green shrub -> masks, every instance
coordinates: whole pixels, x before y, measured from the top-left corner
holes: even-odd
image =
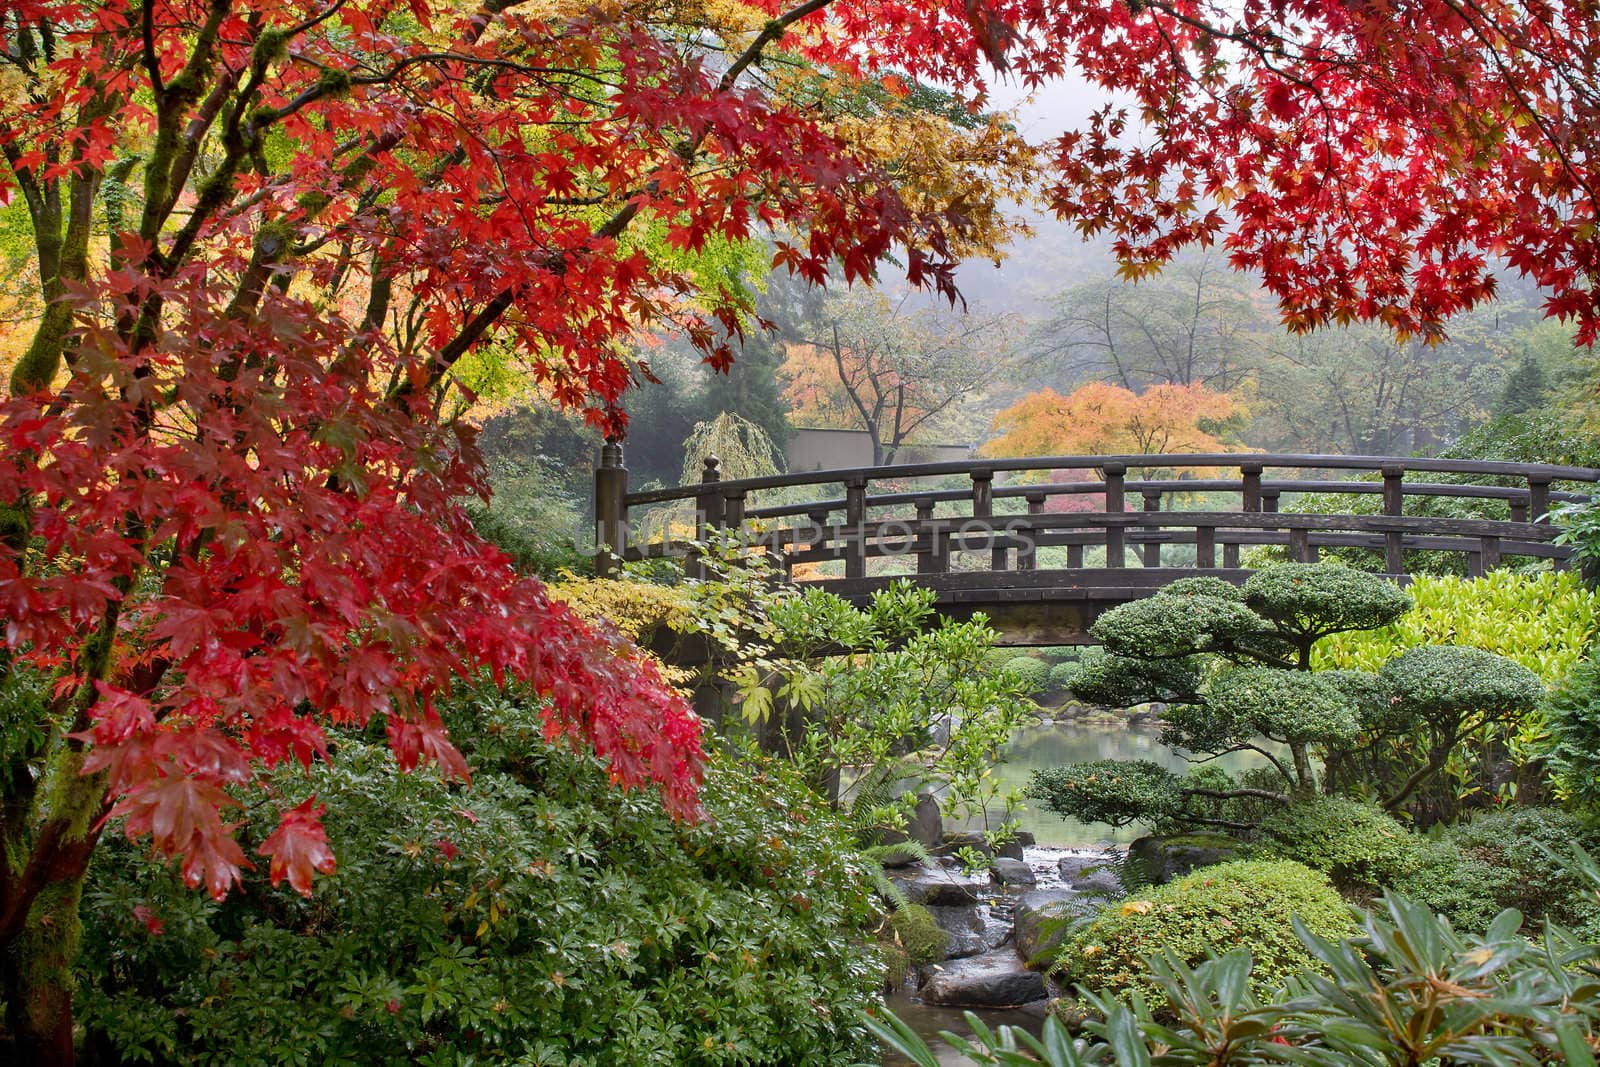
[[[1479,816],[1470,823],[1452,828],[1442,837],[1464,857],[1487,867],[1494,881],[1494,901],[1498,908],[1518,908],[1531,922],[1552,921],[1600,942],[1600,906],[1592,889],[1586,887],[1578,876],[1551,856],[1565,855],[1574,843],[1590,851],[1600,850],[1600,828],[1578,816],[1549,807],[1516,807]]]
[[[1464,855],[1453,842],[1443,837],[1418,836],[1415,840],[1412,869],[1395,880],[1392,887],[1395,891],[1448,919],[1460,931],[1481,932],[1487,929],[1502,909],[1498,902],[1505,873],[1475,856]]]
[[[1104,759],[1047,768],[1033,773],[1024,791],[1025,796],[1039,801],[1046,811],[1087,822],[1103,822],[1113,826],[1123,826],[1142,819],[1158,818],[1177,812],[1182,802],[1179,777],[1153,761]]]
[[[1068,690],[1072,681],[1080,671],[1080,665],[1077,661],[1061,662],[1050,668],[1048,679],[1048,687],[1051,691],[1060,692]]]
[[[1546,761],[1559,794],[1565,799],[1600,814],[1600,662],[1591,656],[1578,664],[1559,687],[1547,699],[1543,707],[1548,736],[1543,746]]]
[[[1424,645],[1453,644],[1498,653],[1534,671],[1548,685],[1560,681],[1577,664],[1600,629],[1600,595],[1584,587],[1579,576],[1571,572],[1528,574],[1498,571],[1477,579],[1417,576],[1407,587],[1414,609],[1383,628],[1333,635],[1318,644],[1312,662],[1316,668],[1350,668],[1374,671],[1403,651]]]
[[[318,794],[340,865],[309,900],[268,887],[263,870],[220,905],[184,888],[178,876],[119,839],[97,860],[84,905],[86,936],[79,1000],[91,1043],[122,1059],[187,1065],[559,1063],[568,1065],[851,1064],[870,1050],[859,1018],[881,984],[881,968],[862,940],[874,921],[866,874],[843,834],[781,765],[712,758],[702,796],[711,819],[691,826],[672,821],[653,794],[612,789],[600,762],[544,742],[536,711],[515,699],[480,692],[450,712],[449,726],[476,769],[470,791],[442,784],[434,774],[400,774],[383,744],[340,736],[331,764],[280,773],[278,800]],[[275,802],[246,810],[256,840],[270,831]]]
[[[1090,990],[1143,994],[1157,1013],[1166,1003],[1166,994],[1151,974],[1148,958],[1165,951],[1192,967],[1212,953],[1246,948],[1256,961],[1250,984],[1261,994],[1276,990],[1289,976],[1318,965],[1294,932],[1294,917],[1315,934],[1338,939],[1355,929],[1347,907],[1326,876],[1295,862],[1246,860],[1205,868],[1127,901],[1108,906],[1067,943],[1057,967],[1062,979]]]
[[[1393,885],[1419,865],[1417,837],[1380,809],[1346,798],[1320,797],[1301,801],[1268,817],[1257,827],[1262,846],[1270,853],[1325,873],[1344,891],[1369,892]]]
[[[1004,670],[1020,681],[1026,692],[1036,694],[1044,692],[1048,688],[1051,668],[1044,661],[1028,655],[1015,655],[1004,663]]]

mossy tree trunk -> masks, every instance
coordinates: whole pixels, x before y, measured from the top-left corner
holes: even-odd
[[[44,773],[34,828],[8,826],[4,846],[7,858],[0,884],[0,971],[6,1002],[6,1028],[13,1044],[13,1062],[50,1067],[66,1067],[74,1062],[73,972],[81,941],[79,902],[105,808],[103,775],[82,776],[82,753],[62,738]]]

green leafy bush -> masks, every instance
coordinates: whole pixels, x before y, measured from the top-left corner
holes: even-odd
[[[1152,761],[1105,759],[1042,769],[1034,773],[1024,791],[1025,796],[1039,801],[1045,810],[1069,817],[1120,827],[1142,819],[1157,818],[1177,810],[1182,801],[1178,776]]]
[[[997,1034],[969,1013],[970,1039],[945,1032],[941,1037],[971,1062],[986,1067],[1148,1067],[1152,1064],[1218,1067],[1295,1064],[1311,1067],[1413,1067],[1421,1065],[1564,1063],[1574,1067],[1593,1067],[1600,991],[1592,964],[1600,950],[1557,932],[1538,945],[1518,936],[1519,914],[1507,911],[1480,936],[1463,934],[1427,909],[1399,896],[1386,895],[1381,907],[1361,914],[1358,936],[1334,940],[1301,927],[1298,939],[1320,966],[1319,972],[1303,972],[1263,994],[1256,963],[1246,950],[1234,950],[1191,966],[1169,953],[1150,960],[1149,978],[1159,991],[1160,1016],[1143,1000],[1122,1001],[1114,992],[1090,993],[1082,1032],[1073,1039],[1057,1017],[1047,1018],[1040,1038],[1005,1026]],[[940,1060],[906,1024],[892,1016],[870,1024],[880,1038],[919,1067],[938,1067]]]
[[[1336,797],[1320,797],[1301,801],[1268,817],[1257,828],[1261,845],[1272,854],[1295,861],[1326,874],[1344,891],[1370,892],[1392,885],[1420,866],[1417,837],[1383,811],[1357,801]]]
[[[1395,879],[1391,887],[1394,891],[1448,919],[1459,931],[1480,932],[1487,929],[1502,909],[1498,902],[1506,874],[1477,856],[1463,854],[1455,843],[1443,836],[1419,836],[1414,841],[1413,869]]]
[[[1067,690],[1080,671],[1080,666],[1077,660],[1058,663],[1050,668],[1048,679],[1048,688],[1052,691],[1060,692]]]
[[[1026,655],[1017,655],[1006,661],[1003,668],[1021,683],[1025,691],[1031,694],[1043,693],[1049,686],[1051,668],[1048,664],[1037,658]]]
[[[1404,650],[1431,644],[1453,644],[1498,653],[1532,670],[1548,685],[1560,681],[1575,667],[1600,629],[1600,595],[1584,587],[1578,575],[1570,572],[1526,574],[1499,570],[1479,579],[1417,575],[1406,589],[1413,601],[1412,610],[1381,628],[1333,635],[1316,645],[1312,665],[1317,668],[1349,668],[1374,671]]]
[[[1587,850],[1600,849],[1600,828],[1578,816],[1548,807],[1516,807],[1483,815],[1450,830],[1442,837],[1466,859],[1487,867],[1494,881],[1494,904],[1500,908],[1515,908],[1533,922],[1549,921],[1574,929],[1593,940],[1600,941],[1600,905],[1577,873],[1553,859],[1577,844]]]
[[[263,870],[220,905],[184,889],[178,876],[120,840],[95,867],[85,905],[85,953],[79,998],[91,1043],[109,1056],[187,1065],[560,1063],[570,1065],[851,1064],[868,1050],[860,1017],[881,983],[881,968],[863,940],[874,922],[866,874],[841,831],[779,764],[713,758],[702,796],[711,818],[694,826],[671,821],[652,794],[611,789],[601,763],[545,742],[536,711],[515,699],[480,691],[451,711],[449,725],[476,768],[471,791],[444,785],[432,774],[399,774],[383,745],[339,737],[331,764],[282,772],[277,787],[291,799],[316,792],[341,863],[310,900],[268,888]],[[261,804],[244,812],[264,837],[278,804]]]
[[[1189,966],[1201,964],[1209,954],[1243,947],[1256,961],[1250,984],[1260,993],[1275,991],[1288,977],[1317,964],[1295,933],[1294,920],[1316,934],[1337,939],[1353,931],[1353,922],[1342,898],[1324,875],[1295,862],[1248,860],[1207,867],[1119,904],[1110,905],[1066,942],[1057,969],[1062,979],[1090,990],[1108,990],[1120,995],[1139,993],[1157,1014],[1167,1005],[1166,993],[1152,975],[1148,960],[1165,952]]]
[[[1558,792],[1564,798],[1593,812],[1600,813],[1600,662],[1592,657],[1581,661],[1545,702],[1543,710],[1549,736],[1541,747]]]

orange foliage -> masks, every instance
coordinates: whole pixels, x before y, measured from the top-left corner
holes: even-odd
[[[1114,384],[1092,381],[1064,397],[1051,388],[1032,393],[997,415],[992,426],[1001,434],[981,447],[982,454],[993,457],[1228,452],[1243,449],[1225,442],[1218,436],[1220,424],[1245,415],[1242,407],[1232,396],[1197,385],[1154,384],[1139,395]]]

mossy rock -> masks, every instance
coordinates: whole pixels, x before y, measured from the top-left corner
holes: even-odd
[[[1128,862],[1132,883],[1148,885],[1164,885],[1193,871],[1245,858],[1251,854],[1251,846],[1227,835],[1201,832],[1172,835],[1151,835],[1136,840],[1129,848]]]

